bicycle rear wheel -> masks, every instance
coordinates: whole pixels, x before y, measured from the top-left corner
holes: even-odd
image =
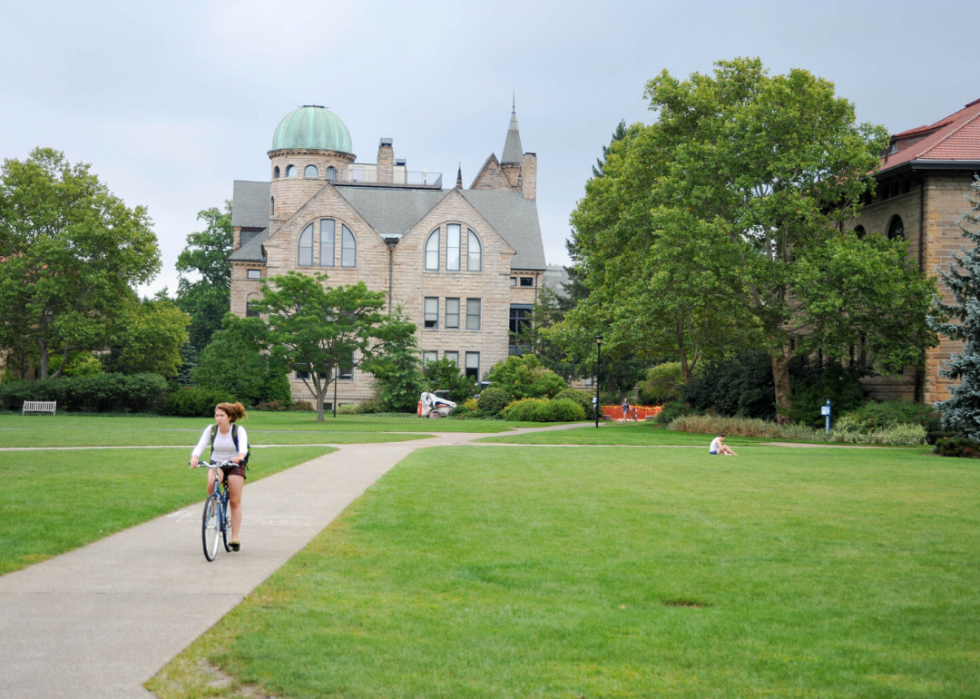
[[[202,521],[202,539],[205,557],[209,562],[215,559],[218,549],[218,543],[219,531],[222,527],[219,516],[220,510],[217,494],[212,494],[207,499],[205,503]]]

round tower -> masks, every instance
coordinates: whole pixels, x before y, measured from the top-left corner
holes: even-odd
[[[270,217],[273,221],[284,222],[322,188],[326,181],[336,181],[341,178],[344,171],[355,159],[348,129],[341,119],[325,107],[316,105],[305,105],[285,116],[275,130],[271,149],[268,153],[271,163],[271,186]]]

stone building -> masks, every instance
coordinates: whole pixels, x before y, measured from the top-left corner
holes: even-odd
[[[537,155],[523,152],[515,109],[512,113],[501,160],[491,154],[467,190],[458,172],[455,187],[443,189],[441,174],[409,168],[406,160],[395,158],[392,138],[380,138],[376,163],[357,162],[347,126],[327,108],[310,105],[291,112],[277,126],[269,152],[270,182],[234,181],[232,220],[235,238],[232,266],[231,310],[242,317],[253,313],[249,303],[258,298],[262,279],[291,271],[328,274],[330,286],[364,282],[370,289],[387,293],[390,307],[401,306],[415,324],[423,361],[446,358],[456,362],[468,375],[482,379],[494,364],[516,350],[510,331],[528,319],[546,268],[536,204]],[[356,370],[341,371],[337,403],[358,402],[373,396],[373,376]],[[293,399],[312,400],[299,375],[291,376]]]
[[[975,174],[980,171],[980,100],[976,100],[957,112],[927,126],[923,126],[893,135],[877,176],[877,190],[874,197],[866,201],[859,217],[850,222],[859,235],[878,234],[905,239],[909,244],[909,253],[924,273],[934,276],[938,267],[945,269],[950,261],[950,254],[964,243],[957,224],[970,205],[966,200]],[[880,400],[892,399],[930,403],[949,397],[949,383],[938,375],[943,361],[961,348],[961,343],[942,338],[941,345],[928,351],[923,367],[907,367],[900,375],[876,377],[866,380],[872,396]]]

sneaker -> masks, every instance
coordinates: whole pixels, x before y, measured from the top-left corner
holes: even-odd
[[[236,552],[240,551],[240,546],[241,546],[240,542],[232,542],[230,545],[232,552]]]

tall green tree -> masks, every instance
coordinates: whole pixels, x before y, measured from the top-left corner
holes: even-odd
[[[930,328],[946,337],[965,343],[962,352],[953,354],[941,370],[941,376],[960,382],[951,389],[951,398],[935,404],[941,412],[944,428],[962,433],[975,440],[980,439],[980,309],[977,302],[980,297],[980,197],[980,179],[975,178],[972,188],[971,211],[964,214],[963,220],[960,224],[961,234],[970,242],[970,247],[952,255],[947,270],[939,270],[939,276],[952,295],[952,302],[948,302],[936,295],[933,312],[929,319]]]
[[[188,234],[185,247],[178,257],[176,267],[180,276],[177,292],[177,305],[191,316],[190,341],[199,352],[207,346],[213,333],[221,328],[222,320],[230,308],[231,273],[229,259],[233,251],[234,237],[231,221],[232,203],[226,200],[224,213],[215,207],[199,212],[198,220],[205,222],[205,230]]]
[[[369,291],[363,282],[347,286],[326,287],[327,276],[322,274],[310,276],[291,272],[262,281],[262,297],[256,304],[257,311],[267,316],[263,319],[267,330],[263,344],[273,358],[290,372],[299,372],[316,401],[318,421],[323,421],[325,400],[331,383],[337,380],[342,369],[352,370],[374,361],[388,352],[389,348],[403,344],[406,336],[414,334],[415,326],[398,316],[385,314],[386,293]]]
[[[109,332],[138,301],[133,287],[149,282],[160,269],[159,248],[145,207],[129,208],[92,174],[87,164],[70,164],[61,152],[39,147],[24,161],[5,160],[0,175],[0,347],[37,356],[40,378],[59,377],[72,351],[104,349],[110,341]],[[52,355],[59,355],[59,361],[52,362]]]
[[[879,369],[887,372],[918,361],[936,338],[924,322],[933,287],[910,263],[904,241],[888,241],[878,235],[860,239],[843,231],[842,221],[855,216],[888,137],[884,128],[856,123],[853,105],[836,95],[832,84],[800,69],[772,77],[757,58],[720,62],[712,75],[695,74],[683,82],[665,72],[647,84],[646,95],[659,120],[611,149],[603,178],[591,180],[573,221],[581,234],[589,226],[588,284],[592,293],[603,292],[606,302],[595,315],[602,320],[615,315],[615,291],[641,300],[633,308],[657,332],[675,325],[690,311],[685,337],[703,328],[705,340],[715,347],[720,323],[722,340],[737,329],[753,334],[771,358],[778,415],[784,421],[791,406],[790,359],[819,350],[833,357],[844,357],[859,344]]]
[[[375,376],[376,396],[384,412],[415,412],[421,393],[427,389],[426,378],[421,370],[418,344],[415,336],[413,332],[390,342],[385,352],[377,356],[374,360],[363,365],[363,369]],[[398,307],[395,311],[395,317],[398,322],[407,322],[402,308]]]
[[[108,370],[129,374],[142,373],[156,373],[168,378],[176,377],[183,362],[181,348],[188,340],[187,328],[190,318],[170,300],[161,294],[154,298],[128,304],[118,317],[112,328],[108,346],[110,350],[103,358]]]

